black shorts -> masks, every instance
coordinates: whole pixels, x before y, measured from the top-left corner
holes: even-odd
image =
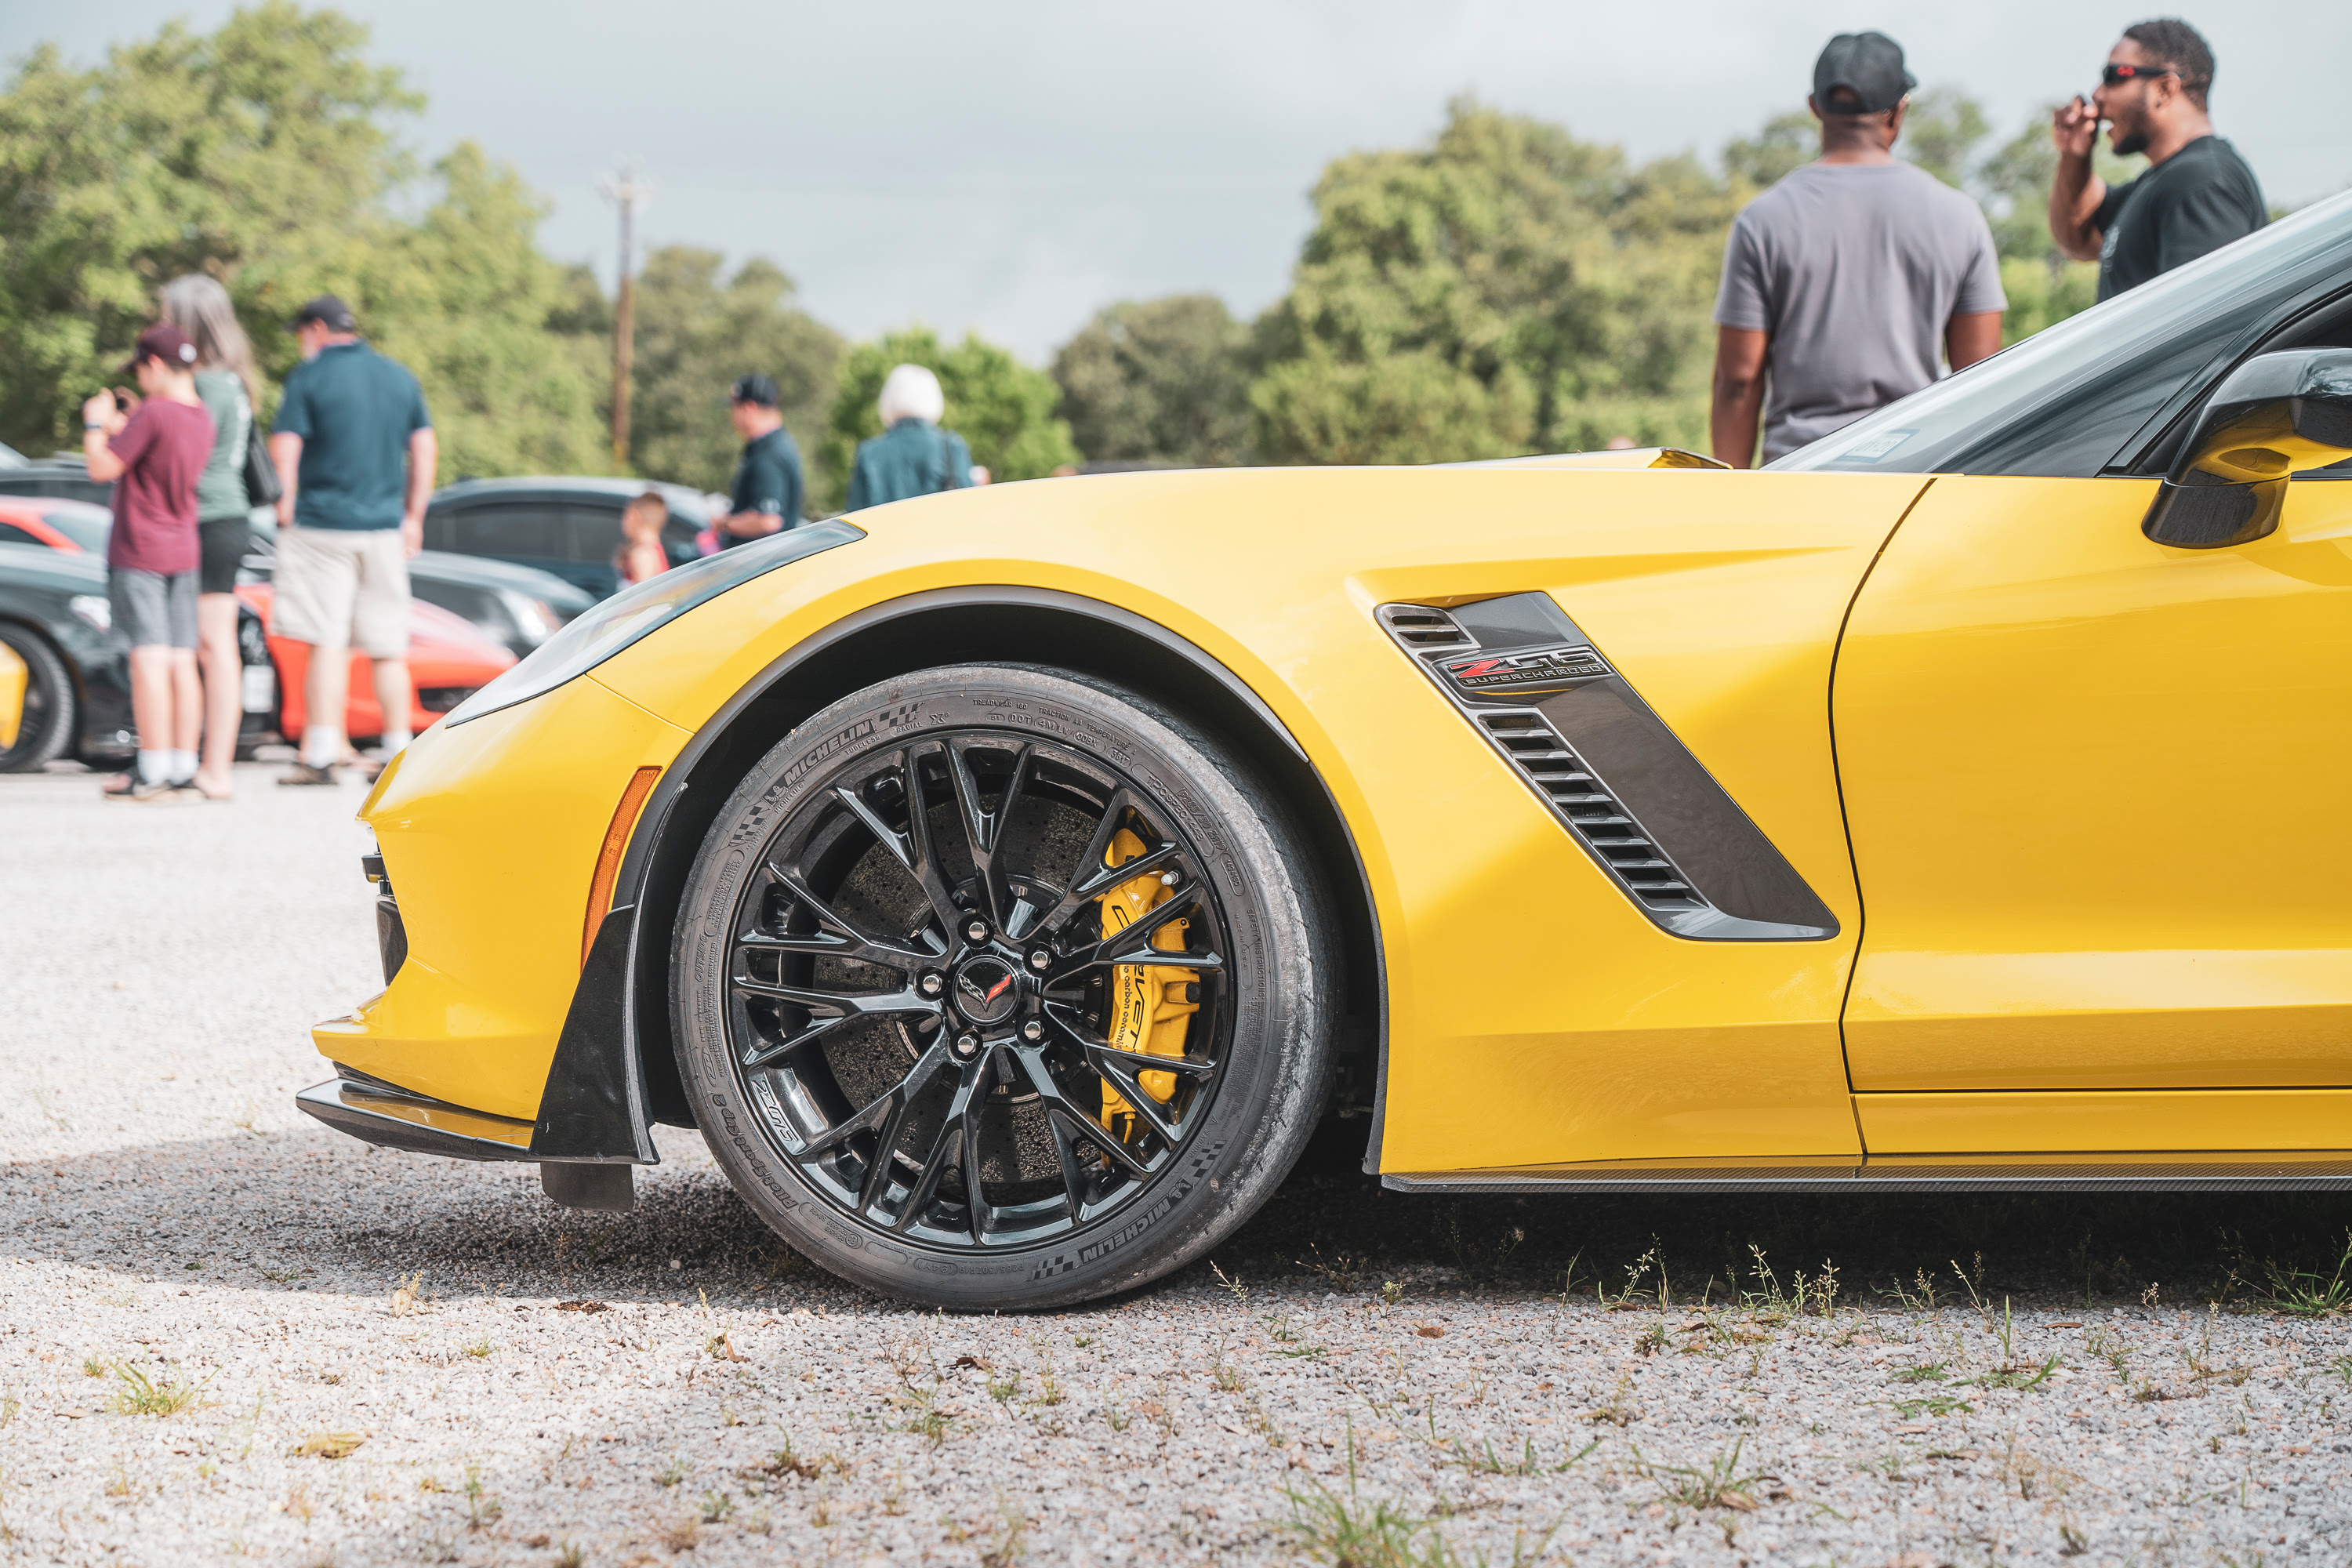
[[[200,545],[199,592],[203,594],[226,594],[232,592],[242,560],[250,552],[252,544],[251,528],[247,518],[241,516],[199,521]]]

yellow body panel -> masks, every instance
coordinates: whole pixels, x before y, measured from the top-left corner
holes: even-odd
[[[1383,947],[1389,1007],[1381,1168],[1423,1173],[1628,1161],[1811,1167],[1878,1155],[2340,1147],[2352,1074],[2352,821],[2328,807],[2352,752],[2352,662],[2342,595],[2352,584],[2352,485],[2296,486],[2279,535],[2236,551],[2167,552],[2139,538],[2145,483],[1579,468],[1188,472],[989,487],[861,513],[867,537],[766,574],[676,620],[553,693],[418,739],[368,805],[412,945],[387,993],[317,1033],[326,1055],[423,1094],[504,1117],[532,1118],[579,972],[581,924],[601,838],[635,770],[671,765],[692,735],[780,658],[842,619],[933,590],[992,585],[1078,595],[1140,616],[1201,647],[1265,702],[1329,786],[1360,854]],[[1661,931],[1612,883],[1375,621],[1381,603],[1446,604],[1535,590],[1551,595],[1835,913],[1840,934],[1811,942],[1694,942]]]
[[[683,729],[696,729],[772,660],[837,618],[901,595],[975,583],[1058,590],[1122,606],[1187,637],[1253,687],[1299,742],[1346,813],[1372,888],[1389,967],[1390,1033],[1382,1168],[1420,1170],[1637,1155],[1853,1153],[1858,1150],[1836,1030],[1858,913],[1829,755],[1826,692],[1836,629],[1868,562],[1925,481],[1910,477],[1762,475],[1709,470],[1387,470],[1195,472],[989,488],[861,513],[869,538],[754,581],[608,661],[598,678]],[[1693,942],[1662,932],[1606,878],[1378,626],[1377,604],[1493,595],[1548,589],[1710,769],[1837,914],[1846,934],[1822,943]]]
[[[1940,478],[1890,542],[1853,609],[1834,696],[1845,802],[1869,919],[1845,1018],[1853,1087],[1860,1091],[2283,1087],[2352,1084],[2352,484],[2291,486],[2281,529],[2270,538],[2231,549],[2168,550],[2139,530],[2153,481]],[[2088,1110],[2078,1135],[2061,1109],[2075,1097],[2036,1097],[2038,1110],[1956,1097],[1936,1148],[2273,1147],[2201,1126],[2189,1110],[2213,1096],[2083,1100],[2111,1109],[2172,1107],[2138,1134],[2116,1131],[2129,1109]],[[1910,1124],[1865,1095],[1861,1115],[1873,1154],[1877,1127]]]
[[[533,1120],[580,971],[580,930],[598,850],[622,791],[638,766],[665,766],[691,737],[599,684],[592,675],[532,701],[457,726],[436,725],[384,776],[363,814],[375,832],[410,941],[409,957],[384,993],[312,1032],[323,1056],[449,1104],[524,1121]]]
[[[2352,1089],[2012,1093],[1857,1094],[1857,1111],[1873,1163],[1886,1155],[1969,1154],[2060,1151],[2082,1153],[2161,1151],[2335,1151],[2352,1145]]]

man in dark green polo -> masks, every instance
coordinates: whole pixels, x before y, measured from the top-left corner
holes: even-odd
[[[899,364],[889,374],[877,401],[885,433],[861,443],[856,451],[848,492],[847,510],[853,510],[971,484],[971,457],[963,437],[940,427],[944,412],[944,394],[934,373],[921,365]]]
[[[777,408],[778,392],[772,378],[757,373],[738,377],[730,393],[730,418],[744,445],[731,489],[730,515],[719,521],[717,530],[722,548],[746,542],[796,525],[801,518],[804,492],[801,455]]]

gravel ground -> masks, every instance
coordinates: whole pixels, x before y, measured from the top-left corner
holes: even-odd
[[[376,987],[369,909],[356,868],[358,792],[280,791],[247,766],[235,805],[173,809],[105,805],[79,774],[0,779],[0,1560],[36,1563],[2341,1563],[2352,1559],[2352,1331],[2321,1306],[2347,1206],[2336,1199],[1446,1201],[1381,1194],[1338,1136],[1210,1268],[1101,1309],[1028,1320],[910,1312],[838,1284],[782,1248],[735,1200],[692,1134],[668,1130],[631,1215],[575,1215],[545,1203],[531,1171],[373,1152],[296,1113],[292,1091],[326,1075],[302,1030]]]

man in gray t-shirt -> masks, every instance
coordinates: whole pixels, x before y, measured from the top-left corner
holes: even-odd
[[[1898,44],[1878,33],[1835,37],[1817,61],[1811,106],[1822,127],[1822,158],[1784,176],[1739,213],[1728,239],[1715,319],[1719,330],[1710,420],[1713,455],[1736,468],[1753,460],[1760,413],[1767,462],[1939,379],[1945,356],[1957,371],[1997,350],[2005,300],[1990,227],[1976,203],[1919,169],[1892,157],[1912,86]]]

